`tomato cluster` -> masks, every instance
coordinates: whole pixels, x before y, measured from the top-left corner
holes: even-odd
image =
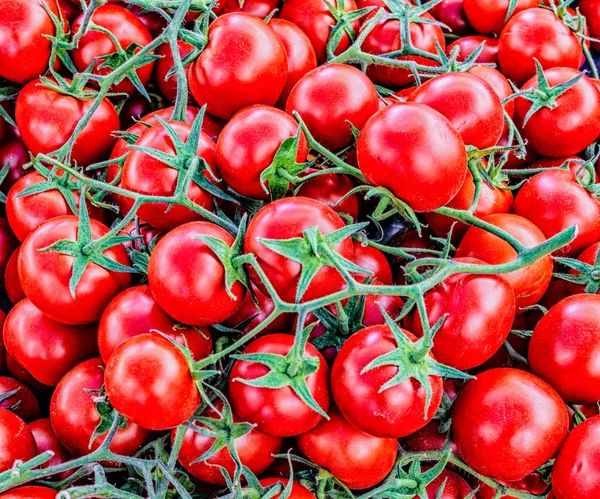
[[[600,44],[600,1],[503,0],[0,0],[0,225],[0,435],[0,499],[90,498],[451,499],[596,499],[600,497],[600,152],[600,81],[593,57]]]

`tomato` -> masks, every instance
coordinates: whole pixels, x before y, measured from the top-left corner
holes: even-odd
[[[446,53],[449,57],[451,55],[455,47],[459,47],[459,54],[457,58],[458,61],[463,61],[469,57],[482,43],[485,43],[484,48],[475,61],[479,63],[492,63],[498,65],[498,39],[477,35],[472,35],[459,38],[446,47]],[[475,69],[480,66],[474,66]]]
[[[463,36],[468,35],[473,32],[464,12],[463,3],[464,0],[444,0],[435,5],[428,11],[431,16],[448,27],[449,28],[449,32],[460,37]]]
[[[586,24],[589,29],[591,37],[597,39],[600,35],[600,2],[597,0],[581,0],[578,4],[578,8],[581,13],[586,19]],[[592,48],[597,52],[600,48],[600,43],[596,42],[592,42]]]
[[[363,245],[360,241],[353,240],[354,254],[352,261],[359,266],[373,272],[373,277],[383,284],[388,285],[392,284],[393,279],[391,266],[386,257],[381,251],[373,247],[367,245]]]
[[[331,14],[329,6],[325,0],[286,0],[284,3],[280,13],[281,18],[291,22],[302,29],[309,39],[314,49],[319,64],[323,64],[327,59],[327,44],[332,30],[335,26],[337,22]],[[338,44],[334,49],[334,54],[338,55],[345,51],[350,45],[351,40],[345,32],[341,38]],[[357,6],[354,0],[343,0],[342,4],[344,12],[346,13],[356,10]],[[349,25],[356,34],[360,25],[360,21],[355,21]],[[337,7],[337,3],[333,6]]]
[[[191,65],[189,73],[190,90],[198,105],[207,105],[207,111],[217,117],[228,120],[239,110],[249,105],[256,104],[274,105],[281,95],[288,77],[286,52],[282,41],[273,30],[260,19],[252,15],[244,13],[231,13],[218,18],[210,26],[208,34],[208,44],[196,61]]]
[[[454,472],[447,469],[444,469],[430,484],[426,486],[426,491],[429,499],[463,499],[469,496],[473,490],[465,480],[461,476]],[[440,495],[440,489],[441,491],[443,486],[443,491]]]
[[[517,85],[522,85],[536,74],[534,59],[538,61],[544,69],[561,67],[578,70],[584,60],[581,44],[577,36],[552,10],[540,8],[532,8],[520,12],[512,17],[500,34],[498,50],[498,58],[503,74]]]
[[[94,263],[87,266],[80,279],[76,289],[75,297],[71,297],[70,282],[73,270],[73,257],[56,251],[38,252],[60,240],[76,241],[80,221],[74,216],[61,216],[44,222],[28,236],[21,247],[18,264],[19,275],[24,292],[36,307],[51,319],[61,323],[74,325],[87,324],[98,321],[105,307],[114,296],[129,285],[131,281],[131,274],[124,272],[116,272],[105,269]],[[125,266],[130,263],[126,250],[121,244],[105,250],[102,255]],[[110,229],[91,218],[90,222],[92,239],[96,240],[108,233]]]
[[[18,247],[18,242],[11,230],[6,218],[0,217],[0,276],[4,273],[9,259],[14,250]]]
[[[482,34],[499,34],[505,24],[510,2],[509,0],[464,0],[463,6],[467,19],[473,28],[478,32]],[[527,9],[538,7],[539,3],[538,0],[517,0],[511,16],[512,19],[518,13]]]
[[[28,299],[24,299],[13,308],[7,317],[4,328],[4,340],[8,353],[13,357],[38,381],[49,386],[56,386],[63,376],[77,364],[97,354],[97,329],[95,325],[77,326],[66,325],[54,321],[49,318]]]
[[[22,89],[16,101],[15,118],[23,141],[32,154],[46,154],[56,151],[66,143],[74,131],[77,124],[93,104],[94,100],[83,100],[64,94],[43,86],[40,80],[33,80]],[[90,120],[79,135],[73,146],[71,159],[81,165],[87,165],[106,159],[115,141],[111,133],[120,128],[119,117],[112,103],[105,97],[94,112]]]
[[[343,201],[338,202],[355,187],[350,177],[345,175],[335,174],[324,174],[313,178],[302,183],[296,194],[299,196],[315,199],[329,206],[335,211],[339,213],[345,213],[355,220],[359,217],[359,200],[356,194],[346,197]]]
[[[58,439],[52,428],[51,423],[49,418],[44,418],[31,422],[28,426],[34,437],[36,444],[38,454],[49,451],[54,453],[51,459],[41,466],[41,468],[47,468],[62,464],[72,459],[70,454]],[[58,475],[58,479],[65,479],[73,472],[67,471]]]
[[[557,499],[574,499],[586,497],[597,497],[600,491],[600,416],[596,416],[585,421],[572,430],[561,449],[556,459],[552,473],[552,487]]]
[[[0,408],[7,409],[12,411],[27,423],[32,421],[39,417],[40,407],[37,399],[30,389],[15,379],[8,377],[0,376],[0,397],[6,396],[10,392],[16,391],[16,393],[0,402]]]
[[[512,286],[516,296],[517,311],[537,303],[547,289],[551,279],[553,265],[551,257],[548,255],[521,269],[504,274],[502,275]],[[491,233],[472,226],[466,233],[457,249],[456,257],[469,257],[479,259],[493,265],[507,263],[516,259],[518,255],[512,246]],[[536,246],[544,242],[545,238],[540,229],[527,219],[513,214],[497,214],[487,216],[483,220],[507,232],[528,248]]]
[[[21,285],[18,273],[18,260],[20,252],[20,245],[11,255],[6,265],[4,276],[4,286],[7,295],[12,304],[16,304],[21,300],[26,297]]]
[[[3,331],[6,315],[3,311],[0,310],[0,374],[7,370],[7,357],[3,339]]]
[[[56,0],[61,9],[64,15],[69,22],[70,23],[81,13],[80,4],[76,5],[69,0]]]
[[[127,52],[134,45],[133,53],[129,56],[137,53],[152,41],[152,36],[140,19],[132,12],[121,6],[107,4],[101,6],[94,10],[91,19],[94,24],[111,32],[119,44],[121,49]],[[71,52],[74,63],[78,71],[83,72],[93,64],[92,74],[107,75],[113,71],[117,66],[98,68],[109,61],[103,57],[117,53],[116,45],[107,34],[94,30],[90,30],[80,38],[76,49]],[[149,82],[153,72],[154,63],[153,61],[135,70],[138,79],[144,87]],[[110,91],[131,94],[137,91],[130,79],[126,78],[111,87]],[[72,28],[73,34],[79,32],[85,19],[85,15],[81,14],[74,22]],[[122,65],[127,59],[120,57],[116,65]]]
[[[199,405],[200,397],[185,357],[179,349],[168,340],[154,333],[137,335],[127,340],[115,349],[106,366],[106,390],[110,400],[116,410],[130,420],[149,430],[166,430],[177,426],[189,419]]]
[[[374,85],[364,73],[357,69],[347,65],[339,64],[333,64],[320,67],[306,74],[294,87],[287,100],[286,111],[291,114],[296,111],[305,123],[308,129],[318,143],[334,152],[351,144],[354,138],[349,122],[358,129],[362,129],[367,121],[378,109],[378,95]]]
[[[580,261],[590,265],[595,266],[600,250],[600,241],[591,245],[582,252],[576,259]],[[585,286],[573,283],[568,282],[566,283],[568,294],[572,294],[583,293],[585,289]],[[569,273],[573,275],[577,275],[580,273],[574,269],[570,269]]]
[[[174,68],[174,61],[170,45],[166,43],[158,47],[157,54],[163,58],[156,60],[154,74],[155,80],[162,94],[171,102],[175,102],[177,94],[177,79],[175,74],[167,78],[167,74]],[[195,48],[190,44],[178,39],[178,48],[181,59],[183,59]],[[189,68],[189,64],[183,67]]]
[[[584,149],[595,141],[600,131],[600,94],[588,77],[584,75],[577,83],[556,99],[556,105],[551,108],[542,108],[531,116],[527,124],[523,125],[524,120],[531,107],[532,103],[522,98],[516,98],[515,122],[522,130],[523,137],[528,140],[528,146],[536,152],[542,155],[552,157],[562,157],[574,154]],[[544,71],[544,75],[551,87],[566,82],[579,75],[579,71],[568,68],[552,68]],[[535,76],[522,86],[522,90],[537,88],[537,80]]]
[[[524,478],[525,479],[505,483],[505,485],[513,489],[540,495],[545,493],[548,487],[548,485],[538,473],[533,473]],[[479,488],[477,495],[477,499],[518,499],[514,496],[510,495],[503,495],[499,498],[495,498],[496,491],[492,488],[482,482],[478,482]],[[547,499],[554,499],[551,492],[547,497]]]
[[[156,330],[171,337],[179,343],[188,346],[195,360],[199,360],[211,354],[212,342],[209,331],[181,326],[164,312],[153,297],[148,285],[130,287],[118,295],[110,302],[102,315],[98,328],[98,340],[100,353],[103,361],[107,362],[114,350],[127,339]]]
[[[538,174],[530,178],[517,195],[513,209],[514,213],[528,219],[541,229],[547,239],[576,224],[578,229],[577,236],[568,246],[557,251],[558,255],[575,255],[593,243],[600,240],[600,202],[579,184],[574,174],[568,170],[550,170]]]
[[[394,465],[398,449],[397,439],[391,438],[380,438],[366,434],[356,428],[343,418],[337,410],[332,408],[329,412],[329,419],[321,422],[318,426],[298,437],[297,441],[300,449],[308,459],[329,471],[351,489],[364,489],[372,487],[382,481],[388,474]]]
[[[309,198],[298,197],[278,200],[267,205],[258,211],[248,226],[244,243],[244,252],[255,254],[258,263],[281,298],[292,303],[296,302],[297,289],[301,271],[300,264],[269,249],[260,242],[258,238],[281,240],[302,237],[303,231],[316,225],[324,236],[345,226],[343,220],[330,207]],[[300,301],[310,301],[341,290],[345,285],[345,281],[335,268],[323,265],[315,274]],[[332,249],[346,259],[352,259],[353,247],[351,238],[346,238]],[[249,268],[250,278],[263,292],[267,292],[255,271]]]
[[[50,403],[50,420],[52,428],[61,444],[75,457],[87,455],[98,448],[106,438],[107,432],[98,435],[90,445],[90,440],[101,420],[94,399],[98,396],[105,381],[104,372],[104,365],[99,357],[81,363],[68,372],[56,387]],[[115,436],[109,447],[112,452],[123,455],[133,455],[148,439],[150,433],[131,421],[127,421],[127,427],[117,429]],[[122,379],[124,384],[130,380]]]
[[[458,131],[466,145],[470,145],[479,149],[483,149],[494,146],[500,139],[504,126],[504,117],[502,104],[499,97],[491,86],[482,79],[468,73],[457,73],[451,72],[431,79],[419,87],[411,94],[409,101],[427,105],[448,118],[454,127]]]
[[[230,234],[216,225],[206,222],[193,222],[176,228],[163,237],[156,246],[151,256],[149,266],[149,282],[152,293],[159,305],[174,319],[188,325],[199,326],[214,325],[231,317],[240,307],[245,294],[245,289],[239,281],[234,283],[231,290],[234,298],[228,295],[225,283],[225,271],[224,266],[212,250],[196,236],[208,236],[217,238],[231,246],[234,241]]]
[[[284,89],[277,104],[278,107],[285,108],[285,104],[290,93],[297,82],[306,74],[317,67],[317,63],[315,51],[309,38],[298,26],[284,19],[274,18],[269,21],[269,25],[281,39],[286,51],[288,67],[288,75]]]
[[[56,490],[47,487],[37,486],[22,486],[24,487],[19,487],[0,494],[0,499],[55,499],[57,494]]]
[[[440,428],[441,420],[434,419],[422,428],[416,432],[401,440],[402,447],[412,452],[422,452],[442,450],[446,444],[447,434],[440,432]],[[455,442],[450,438],[450,447],[454,455],[460,458]]]
[[[460,135],[454,128],[448,119],[430,107],[415,103],[400,103],[380,111],[369,120],[363,129],[357,144],[357,155],[360,169],[370,183],[390,189],[394,195],[409,204],[412,209],[418,212],[431,211],[447,204],[459,191],[467,175],[467,161],[464,143]]]
[[[0,143],[0,165],[5,166],[8,162],[9,166],[6,179],[0,184],[2,191],[6,193],[16,181],[28,172],[22,167],[30,161],[29,154],[26,147],[20,139],[10,134],[3,139]]]
[[[149,31],[154,39],[159,36],[167,25],[166,19],[156,12],[144,9],[144,7],[132,4],[128,4],[128,8],[133,12]]]
[[[525,144],[525,156],[521,158],[516,156],[516,151],[511,151],[508,156],[508,158],[503,168],[507,170],[514,169],[523,169],[529,167],[538,157],[537,153]],[[500,146],[514,145],[514,140],[512,144],[508,144],[508,136],[509,134],[507,129],[505,129],[504,134],[497,145]]]
[[[502,101],[513,94],[512,88],[505,76],[499,71],[489,66],[480,65],[476,65],[469,70],[469,74],[477,76],[487,82],[494,90],[500,99]],[[512,117],[513,119],[515,107],[514,99],[504,104],[504,109],[511,119]],[[504,129],[504,133],[508,133],[508,127],[505,122]]]
[[[18,460],[27,461],[36,456],[37,452],[36,444],[33,436],[26,424],[19,416],[4,408],[0,408],[0,473],[9,470],[13,467],[14,462]]]
[[[530,373],[518,369],[500,368],[480,373],[477,378],[468,382],[458,395],[453,408],[452,423],[454,437],[463,460],[476,471],[494,479],[509,481],[524,478],[555,455],[568,432],[569,419],[565,404],[551,386]]]
[[[226,446],[205,461],[193,462],[211,448],[215,441],[215,437],[205,436],[191,428],[186,431],[178,458],[180,463],[189,473],[203,482],[219,485],[225,485],[225,480],[219,467],[224,468],[229,475],[233,475],[235,468],[235,464]],[[281,448],[282,442],[281,438],[265,434],[254,428],[250,432],[235,439],[234,444],[242,465],[247,466],[256,476],[261,474],[275,461],[273,454],[277,454]],[[211,408],[207,408],[201,416],[218,420],[220,415]],[[233,423],[244,422],[234,412]],[[222,410],[222,401],[216,401],[215,406],[218,410]],[[194,421],[194,425],[200,427],[204,426],[200,422]],[[172,439],[175,435],[173,430]]]
[[[281,1],[277,0],[221,0],[217,10],[220,16],[232,12],[243,12],[254,15],[263,19],[267,17],[272,11],[279,8]]]
[[[590,185],[592,179],[591,174],[583,165],[584,160],[577,156],[567,156],[569,157],[547,158],[538,158],[530,167],[531,169],[544,168],[556,168],[561,167],[566,163],[569,170],[580,179],[584,185]],[[598,176],[595,172],[593,181],[598,182]]]
[[[227,184],[237,192],[247,197],[265,200],[269,199],[269,193],[261,181],[261,175],[272,163],[275,156],[283,142],[288,138],[296,136],[298,125],[293,118],[281,110],[268,106],[251,106],[237,113],[227,124],[222,131],[217,142],[217,151],[216,162],[220,173]],[[298,163],[306,162],[307,150],[307,141],[302,133],[299,143],[296,159]]]
[[[294,479],[292,486],[290,495],[287,497],[290,499],[315,499],[315,496],[305,487],[298,481]],[[263,478],[259,481],[262,487],[267,487],[277,483],[281,483],[285,488],[289,482],[289,479],[283,478]],[[273,499],[280,499],[283,494],[274,495]]]
[[[23,84],[47,72],[51,49],[51,42],[47,36],[55,36],[56,28],[50,17],[44,8],[42,0],[1,0],[0,5],[0,76],[16,83]],[[59,10],[56,0],[45,1],[47,7],[54,15],[59,15]]]

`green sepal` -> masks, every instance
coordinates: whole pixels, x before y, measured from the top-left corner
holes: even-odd
[[[95,409],[100,418],[100,420],[90,438],[88,448],[91,449],[96,438],[108,432],[112,426],[115,418],[120,417],[119,413],[114,409],[108,400],[104,386],[99,390],[85,390],[93,396],[95,404]],[[127,427],[127,420],[121,417],[117,428],[122,429]]]
[[[594,266],[576,259],[560,257],[554,257],[554,260],[558,263],[579,272],[579,274],[561,273],[554,273],[553,276],[566,281],[586,287],[585,288],[585,293],[597,294],[600,289],[600,249],[597,253],[594,264]]]

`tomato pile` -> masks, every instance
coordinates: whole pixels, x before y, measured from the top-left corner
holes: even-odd
[[[600,0],[429,0],[91,0],[0,0],[0,235],[0,322],[0,498],[233,499],[600,499],[600,113],[600,81],[593,56],[600,47]]]

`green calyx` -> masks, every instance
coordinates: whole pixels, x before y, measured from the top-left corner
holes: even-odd
[[[106,391],[103,385],[100,390],[85,390],[93,395],[93,399],[95,403],[95,409],[100,419],[90,439],[88,447],[90,450],[96,438],[108,432],[115,422],[115,418],[119,418],[118,425],[119,430],[127,427],[127,421],[119,415],[119,414],[112,406],[107,397]]]
[[[554,277],[585,287],[585,293],[597,294],[600,289],[600,250],[596,253],[596,257],[593,265],[581,261],[577,259],[558,257],[554,257],[554,260],[558,263],[574,270],[578,272],[578,274],[563,273],[553,273]]]
[[[344,0],[324,0],[335,23],[328,40],[326,48],[328,59],[333,59],[335,56],[335,52],[341,41],[344,35],[348,36],[351,42],[355,42],[356,36],[352,24],[375,9],[374,7],[368,7],[355,10],[348,12],[345,11],[345,4]]]

